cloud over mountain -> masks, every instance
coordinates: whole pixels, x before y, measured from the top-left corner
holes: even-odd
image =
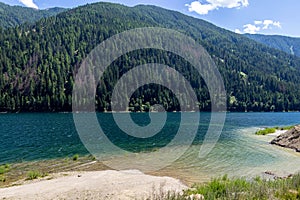
[[[239,34],[244,33],[255,34],[262,30],[269,30],[275,28],[282,28],[281,23],[279,21],[267,20],[257,20],[252,23],[254,24],[247,24],[243,26],[243,32],[241,30],[237,29],[234,31]]]
[[[201,1],[195,1],[190,4],[186,4],[185,6],[187,6],[190,12],[195,12],[201,15],[209,14],[208,13],[208,12],[219,9],[220,8],[236,8],[247,7],[249,4],[248,0],[207,0],[205,4],[200,2]]]
[[[32,1],[34,0],[19,0],[19,2],[20,2],[26,6],[31,8],[38,9],[39,9],[37,5]]]

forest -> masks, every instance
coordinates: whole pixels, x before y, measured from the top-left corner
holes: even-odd
[[[245,34],[245,36],[258,42],[264,44],[268,46],[285,52],[293,55],[300,56],[300,38],[296,38],[285,36],[275,35],[271,35],[251,34]]]
[[[45,10],[38,10],[30,8],[18,6],[10,6],[0,2],[0,27],[5,28],[16,27],[14,26],[20,25],[26,23],[33,23],[43,18],[54,16],[59,13],[60,13],[67,10],[63,8],[53,8]]]
[[[57,112],[72,111],[72,93],[76,73],[84,59],[98,44],[118,33],[135,28],[144,27],[160,27],[174,29],[191,37],[202,45],[212,57],[223,77],[227,95],[227,106],[229,111],[238,112],[244,112],[248,111],[263,112],[300,111],[300,103],[299,81],[300,75],[300,58],[256,42],[244,36],[225,30],[205,21],[187,16],[180,13],[153,6],[144,6],[128,7],[116,4],[106,3],[95,3],[68,10],[59,14],[41,19],[34,23],[27,23],[8,28],[0,28],[0,112]],[[120,77],[134,67],[148,63],[159,63],[172,66],[182,74],[191,84],[198,98],[200,111],[211,111],[211,102],[207,88],[204,81],[188,62],[174,54],[155,49],[146,49],[144,50],[131,52],[118,58],[105,72],[103,77],[97,84],[95,107],[96,111],[110,111],[113,88]],[[150,84],[138,89],[131,98],[127,110],[134,111],[148,111],[151,105],[162,104],[167,111],[173,111],[180,110],[180,106],[174,94],[168,89],[158,85]]]

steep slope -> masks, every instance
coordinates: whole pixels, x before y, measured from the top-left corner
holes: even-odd
[[[245,36],[258,42],[264,44],[268,46],[285,52],[290,54],[295,55],[300,57],[300,38],[296,38],[283,36],[275,35],[269,35],[251,34],[246,34]]]
[[[10,6],[0,2],[0,27],[5,28],[14,27],[18,25],[22,24],[26,22],[31,22],[31,23],[35,22],[44,17],[48,17],[53,16],[66,10],[67,9],[61,8],[53,8],[45,10],[35,10],[35,9],[18,6]]]
[[[228,31],[201,20],[186,16],[180,13],[153,6],[138,6],[131,8],[119,5],[107,3],[96,3],[67,11],[56,16],[41,20],[34,25],[24,25],[13,29],[3,30],[0,36],[0,73],[0,111],[70,111],[72,100],[72,87],[76,70],[82,61],[97,44],[117,33],[137,27],[162,27],[171,28],[182,32],[192,37],[206,48],[218,66],[224,79],[228,95],[228,106],[230,111],[269,111],[300,110],[299,80],[300,76],[300,59],[290,55],[258,43],[245,37]],[[189,64],[178,56],[156,50],[145,50],[141,52],[133,52],[118,59],[107,71],[97,90],[97,99],[96,106],[99,111],[110,110],[110,102],[112,90],[119,77],[134,66],[151,62],[157,62],[174,66],[190,81],[201,101],[199,106],[203,110],[210,110],[210,102],[208,92],[204,82],[200,77],[196,75]],[[147,110],[150,104],[163,103],[168,111],[179,110],[179,105],[174,96],[168,91],[156,86],[146,86],[143,91],[137,91],[131,100],[129,107],[133,110]]]

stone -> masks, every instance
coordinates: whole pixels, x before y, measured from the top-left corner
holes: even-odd
[[[297,152],[300,152],[300,125],[298,125],[293,128],[275,138],[275,139],[271,141],[271,144],[277,145],[283,147],[293,149]]]

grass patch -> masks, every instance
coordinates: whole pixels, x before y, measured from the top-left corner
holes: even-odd
[[[195,185],[192,190],[187,191],[183,196],[187,197],[192,194],[202,194],[206,200],[221,199],[239,199],[243,200],[252,199],[289,199],[293,200],[300,199],[300,174],[294,176],[291,178],[283,179],[279,179],[272,181],[263,180],[259,177],[252,180],[247,180],[244,178],[229,179],[227,176],[220,178],[214,179],[206,184]]]
[[[40,171],[29,171],[27,174],[27,179],[25,180],[32,180],[45,177],[49,174],[38,172]]]
[[[0,168],[0,175],[7,173],[10,169],[10,165],[8,164],[4,164],[6,165],[1,165]]]
[[[90,155],[87,157],[93,161],[97,160],[96,159],[96,157],[92,155]]]
[[[6,181],[6,177],[2,175],[0,177],[0,182],[5,182]]]
[[[3,187],[10,186],[16,182],[23,180],[28,178],[29,171],[35,171],[42,172],[41,175],[43,176],[47,173],[49,174],[56,173],[74,171],[74,167],[79,171],[85,171],[106,170],[111,169],[99,162],[91,163],[93,161],[93,158],[83,155],[79,154],[79,158],[76,162],[72,160],[73,154],[72,154],[67,157],[55,159],[29,162],[15,163],[10,163],[10,165],[6,165],[6,173],[2,174],[6,179],[5,183],[0,181],[0,188]],[[82,165],[88,163],[92,164],[86,165]],[[0,163],[1,168],[2,167]]]
[[[266,128],[262,130],[257,131],[255,134],[258,135],[266,135],[274,133],[278,130],[289,130],[295,127],[294,125],[292,126],[278,127]]]
[[[274,127],[278,130],[290,130],[296,126],[286,126],[284,127]]]
[[[275,133],[277,129],[275,128],[265,128],[265,129],[257,131],[255,134],[258,135],[265,135]]]

